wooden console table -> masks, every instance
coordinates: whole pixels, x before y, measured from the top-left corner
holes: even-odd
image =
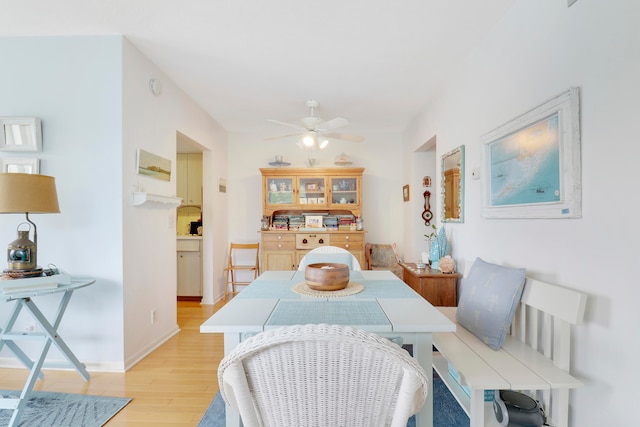
[[[424,269],[417,270],[415,263],[401,263],[403,270],[403,281],[422,296],[434,306],[457,306],[457,281],[462,276],[458,273],[445,274],[438,270],[433,270],[428,266]]]

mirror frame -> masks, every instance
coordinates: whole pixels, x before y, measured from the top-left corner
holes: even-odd
[[[34,117],[0,117],[0,151],[37,152],[42,151],[42,136],[41,119]],[[27,130],[26,134],[28,140],[23,144],[16,144],[11,142],[6,136],[8,131],[12,126],[24,126]]]
[[[444,154],[441,159],[441,207],[440,205],[441,221],[444,223],[464,223],[464,190],[465,168],[465,154],[464,145],[461,145]],[[460,153],[460,175],[458,185],[458,197],[459,211],[460,213],[458,218],[445,218],[445,160],[449,157],[457,154]]]

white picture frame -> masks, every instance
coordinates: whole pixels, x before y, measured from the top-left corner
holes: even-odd
[[[18,173],[35,174],[39,174],[39,159],[35,157],[31,158],[13,157],[4,157],[0,159],[0,169],[2,173]]]
[[[219,177],[218,180],[218,192],[222,193],[226,193],[227,191],[227,183],[225,178],[221,177]]]
[[[0,117],[0,151],[27,152],[38,152],[42,151],[42,134],[41,119],[33,117]]]
[[[483,182],[483,218],[581,218],[581,152],[580,133],[579,88],[573,87],[531,110],[482,136],[483,148],[482,172]]]
[[[323,217],[321,216],[315,216],[305,215],[305,228],[322,228],[323,226]]]

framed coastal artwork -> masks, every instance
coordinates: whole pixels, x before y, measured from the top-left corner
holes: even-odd
[[[170,181],[171,177],[171,160],[146,151],[138,148],[137,157],[137,174],[166,181]]]
[[[579,114],[579,87],[570,89],[482,136],[483,148],[483,217],[488,218],[581,218],[581,156]]]

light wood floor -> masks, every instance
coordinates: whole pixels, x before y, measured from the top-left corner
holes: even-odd
[[[191,302],[179,301],[177,310],[180,332],[124,374],[92,372],[90,381],[86,382],[74,371],[45,370],[45,377],[36,384],[36,390],[120,397],[128,397],[133,399],[127,406],[108,422],[107,427],[131,426],[196,426],[218,390],[217,367],[223,356],[223,334],[200,334],[199,325],[221,307],[221,302],[214,306]],[[0,389],[22,389],[27,376],[26,369],[0,369]]]

